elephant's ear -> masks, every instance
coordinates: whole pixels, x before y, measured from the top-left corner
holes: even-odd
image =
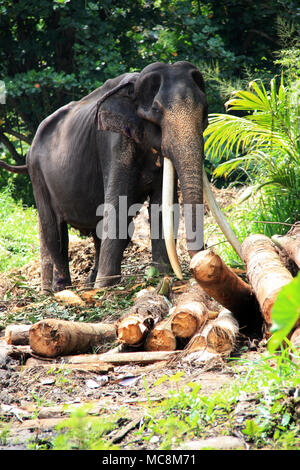
[[[205,84],[203,76],[199,70],[197,69],[191,71],[191,75],[193,79],[201,91],[205,94]],[[208,107],[207,102],[205,97],[205,100],[203,104],[203,115],[202,130],[204,131],[208,125]]]
[[[141,142],[143,134],[143,123],[136,113],[136,108],[134,102],[134,84],[139,74],[137,73],[132,73],[125,76],[119,84],[104,94],[97,103],[96,120],[99,130],[109,131],[123,134],[127,137],[132,139],[137,142]]]

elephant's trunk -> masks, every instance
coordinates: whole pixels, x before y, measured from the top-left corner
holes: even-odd
[[[186,235],[187,248],[191,257],[203,248],[203,197],[202,174],[202,164],[203,146],[202,139],[198,139],[188,138],[184,144],[183,139],[177,140],[179,144],[177,148],[174,139],[170,145],[164,145],[164,156],[163,203],[163,221],[165,242],[171,265],[177,277],[181,278],[182,276],[176,252],[174,239],[172,206],[173,204],[173,194],[174,168],[172,162],[174,163],[180,183],[184,206],[185,229]]]

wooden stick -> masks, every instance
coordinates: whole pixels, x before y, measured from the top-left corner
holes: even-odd
[[[260,318],[259,308],[254,294],[252,288],[228,267],[223,261],[220,256],[216,254],[213,250],[209,249],[197,253],[191,260],[190,267],[195,278],[199,284],[207,294],[217,300],[220,304],[231,312],[239,323],[239,327],[244,330],[244,334],[249,334],[255,331],[257,326],[259,326]]]
[[[293,278],[291,274],[283,265],[272,241],[264,235],[256,234],[245,239],[242,245],[243,256],[247,267],[247,274],[251,285],[255,293],[261,309],[264,319],[268,326],[272,324],[271,317],[271,311],[278,294],[283,286],[289,283]]]
[[[300,267],[300,236],[299,234],[297,235],[288,235],[282,236],[274,235],[272,236],[272,240],[277,246],[285,251],[291,259],[295,262],[299,269]]]
[[[172,331],[171,326],[171,318],[166,318],[168,319],[163,320],[156,325],[150,332],[147,337],[144,346],[146,351],[172,351],[176,349],[176,339]]]
[[[99,345],[116,339],[116,332],[114,324],[98,323],[86,323],[67,321],[55,319],[45,319],[31,326],[29,333],[29,340],[31,348],[35,354],[48,357],[55,357],[68,354],[76,354],[86,352],[93,346]]]
[[[123,315],[117,323],[117,335],[118,339],[121,343],[125,343],[129,345],[141,345],[149,332],[157,322],[161,321],[164,316],[166,316],[169,310],[169,306],[164,297],[154,292],[146,292],[145,294],[137,298],[131,309]]]
[[[31,326],[32,325],[23,325],[11,324],[13,325],[8,325],[5,330],[5,338],[4,338],[7,344],[18,345],[29,345],[29,330]]]
[[[160,361],[164,361],[168,360],[176,355],[180,351],[146,351],[148,352],[140,351],[142,352],[114,353],[105,353],[97,355],[93,354],[89,354],[72,356],[67,356],[61,357],[61,360],[66,363],[80,364],[81,363],[96,363],[98,362],[110,364],[133,364],[137,363],[144,364]]]

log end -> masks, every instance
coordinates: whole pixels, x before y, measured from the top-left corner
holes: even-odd
[[[50,318],[49,320],[43,320],[32,325],[29,330],[29,343],[32,351],[38,355],[48,357],[56,357],[64,354],[65,345],[69,343],[69,336],[68,331],[64,328],[64,324],[56,320],[53,323]]]
[[[145,351],[174,351],[176,348],[176,339],[170,330],[153,330],[148,336],[145,342]]]
[[[119,342],[130,345],[135,345],[141,343],[148,329],[142,322],[140,322],[138,318],[134,317],[127,317],[118,327],[117,334]]]

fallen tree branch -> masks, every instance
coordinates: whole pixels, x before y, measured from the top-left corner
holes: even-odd
[[[242,248],[243,255],[247,268],[247,274],[251,285],[255,293],[261,309],[262,314],[267,325],[269,326],[272,324],[271,315],[271,311],[278,294],[283,286],[289,283],[293,278],[290,272],[283,265],[272,241],[264,235],[256,234],[250,236],[243,241]]]

